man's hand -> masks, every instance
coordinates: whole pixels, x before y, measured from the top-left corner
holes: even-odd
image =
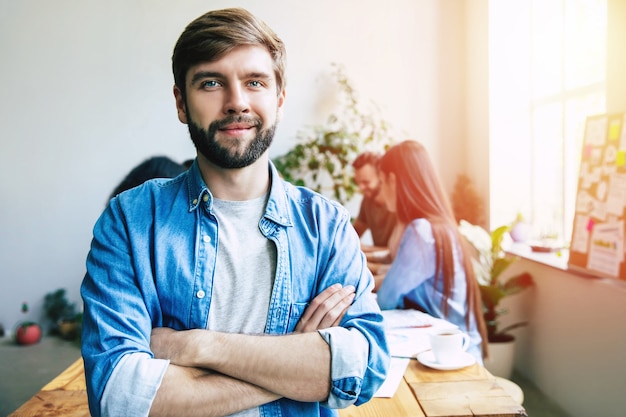
[[[323,291],[314,298],[306,309],[295,328],[294,333],[303,333],[312,332],[322,329],[338,326],[347,311],[355,298],[355,286],[342,287],[341,284],[334,284]],[[156,328],[152,330],[150,345],[152,351],[156,358],[170,360],[177,365],[192,366],[184,358],[192,353],[185,349],[194,346],[191,342],[194,335],[194,330],[176,331],[170,328]]]
[[[191,346],[193,346],[191,342],[194,334],[194,330],[189,330],[177,331],[172,328],[153,328],[150,340],[150,347],[155,357],[159,359],[167,359],[178,365],[187,366],[191,365],[185,361],[185,355],[190,353],[185,350]]]
[[[303,333],[310,332],[331,327],[338,326],[347,311],[351,305],[355,297],[355,287],[351,286],[342,287],[340,284],[334,284],[317,295],[311,302],[300,319],[295,329],[295,333]]]
[[[159,403],[165,409],[175,402],[180,390],[187,390],[203,381],[197,393],[208,390],[216,396],[215,402],[224,406],[229,413],[269,402],[281,397],[303,402],[322,401],[328,398],[331,385],[331,354],[329,345],[315,330],[338,326],[354,299],[357,291],[353,286],[335,284],[325,289],[312,300],[300,319],[293,334],[276,337],[217,332],[201,329],[178,331],[167,328],[157,328],[152,330],[150,346],[155,357],[172,361],[166,374],[167,384]],[[247,393],[246,403],[241,405],[241,393]],[[226,388],[233,385],[233,391]],[[181,368],[199,368],[190,370]]]

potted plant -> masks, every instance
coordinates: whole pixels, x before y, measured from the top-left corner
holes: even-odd
[[[29,345],[37,343],[40,341],[42,334],[41,327],[37,323],[30,321],[24,321],[19,323],[16,329],[15,334],[15,340],[17,344],[22,345]],[[22,311],[25,315],[28,311],[28,305],[25,301],[22,304]]]
[[[75,304],[68,301],[65,289],[61,288],[53,292],[46,294],[44,301],[44,312],[51,323],[50,334],[57,334],[63,338],[69,340],[75,339],[79,335],[80,316],[77,312]]]
[[[360,153],[366,150],[384,152],[392,143],[388,123],[381,118],[377,108],[365,108],[359,101],[357,95],[346,74],[343,65],[332,64],[335,69],[333,73],[338,90],[337,100],[339,104],[337,111],[330,114],[324,125],[310,126],[300,130],[297,135],[297,144],[286,153],[273,159],[275,166],[285,180],[297,185],[306,186],[343,204],[351,200],[357,189],[351,170],[351,164]]]
[[[489,233],[483,228],[461,219],[459,229],[462,234],[476,250],[477,254],[475,265],[476,277],[479,283],[485,321],[487,327],[490,357],[485,360],[485,365],[494,375],[509,378],[513,368],[514,341],[515,337],[510,332],[515,329],[527,325],[527,321],[517,322],[501,328],[499,318],[508,311],[500,306],[501,301],[506,297],[516,294],[535,285],[532,276],[527,272],[523,272],[503,280],[502,273],[513,263],[520,259],[506,254],[502,247],[504,239],[511,230],[512,225],[503,225]],[[500,354],[505,357],[499,359]]]

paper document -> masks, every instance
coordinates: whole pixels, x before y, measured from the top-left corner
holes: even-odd
[[[437,318],[417,310],[408,309],[404,310],[395,309],[393,310],[383,310],[382,313],[386,330],[387,329],[402,328],[407,328],[438,327],[443,326],[456,328],[457,326],[445,320]]]
[[[410,358],[416,358],[419,353],[430,349],[428,333],[434,329],[447,328],[456,328],[459,327],[445,320],[436,318],[416,310],[383,310],[382,314],[384,318],[385,331],[391,356],[390,365],[386,379],[374,396],[385,398],[393,397],[396,392],[409,364]]]
[[[388,373],[384,383],[383,383],[373,397],[389,398],[393,396],[397,390],[409,363],[409,359],[399,358],[393,358],[392,356]]]
[[[451,328],[459,327],[445,320],[436,318],[422,312],[415,310],[382,310],[385,323],[385,331],[387,338],[391,356],[395,357],[416,358],[417,354],[430,349],[430,343],[428,337],[428,333],[434,329]]]

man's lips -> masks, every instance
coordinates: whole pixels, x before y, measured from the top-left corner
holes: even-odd
[[[255,126],[247,123],[236,123],[234,124],[230,124],[226,126],[220,127],[219,130],[226,131],[237,131],[250,129],[254,127]]]
[[[237,123],[239,124],[233,124],[217,129],[221,132],[228,137],[235,137],[239,138],[240,137],[247,136],[250,131],[255,127],[254,125]]]

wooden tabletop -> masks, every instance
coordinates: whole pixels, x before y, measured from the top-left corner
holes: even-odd
[[[375,398],[360,407],[353,406],[339,411],[340,417],[449,417],[464,416],[523,417],[527,415],[523,407],[517,404],[497,383],[493,376],[482,366],[475,364],[469,367],[454,371],[439,371],[425,367],[415,360],[411,360],[398,389],[392,398]],[[89,417],[83,362],[79,359],[44,387],[34,396],[8,417]]]
[[[66,417],[90,417],[87,400],[86,385],[82,358],[79,358],[63,372],[46,385],[35,395],[8,417]]]
[[[415,360],[411,360],[398,389],[392,398],[375,398],[360,406],[352,406],[339,412],[341,417],[469,417],[473,416],[496,417],[527,417],[525,409],[519,404],[497,384],[497,380],[483,367],[477,364],[455,371],[442,371],[429,368]]]

